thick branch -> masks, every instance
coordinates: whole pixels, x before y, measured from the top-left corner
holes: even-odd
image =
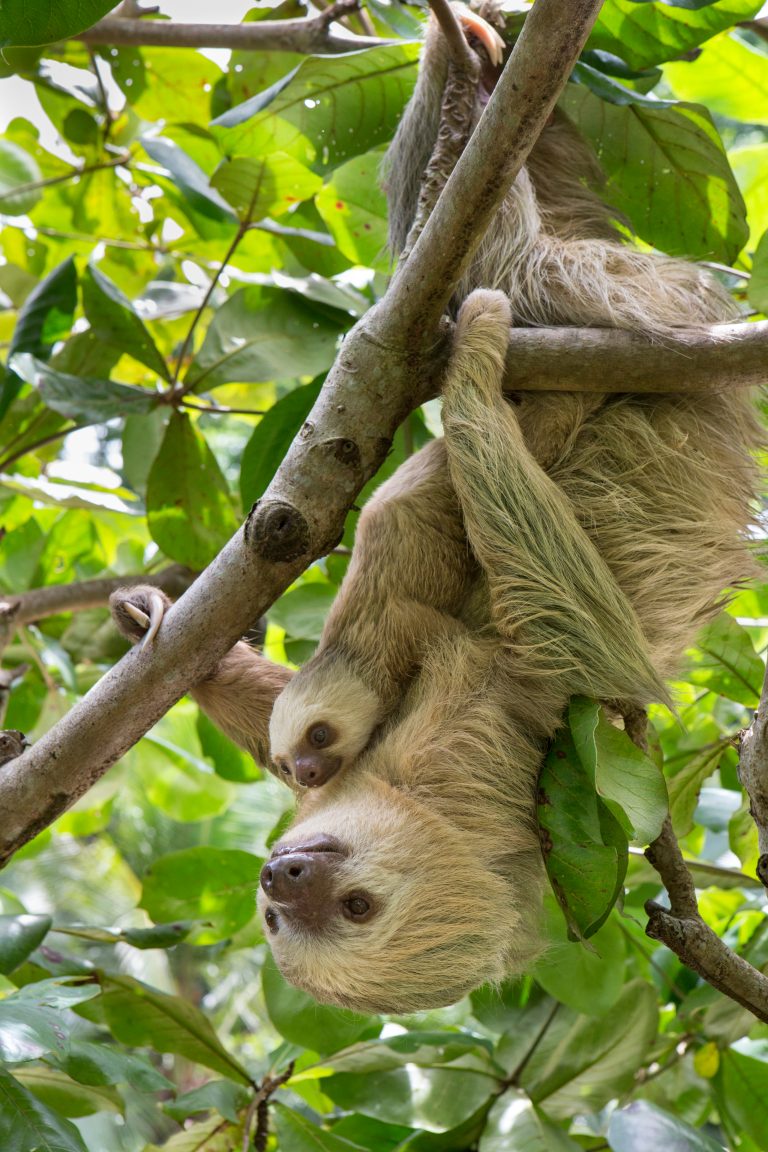
[[[763,885],[768,889],[768,672],[763,683],[760,701],[751,725],[741,736],[739,767],[740,781],[750,797],[750,811],[758,830],[759,857],[756,872]]]
[[[389,43],[384,39],[336,32],[331,26],[333,21],[356,8],[356,4],[334,5],[334,7],[310,19],[266,20],[240,24],[183,24],[160,20],[137,20],[111,16],[103,19],[75,38],[90,45],[178,47],[185,48],[219,48],[260,51],[286,51],[307,54],[340,54]]]
[[[645,855],[659,875],[668,893],[670,904],[668,910],[654,901],[648,901],[645,906],[649,919],[646,930],[648,936],[665,944],[687,966],[720,991],[750,1011],[759,1019],[768,1022],[768,978],[728,947],[701,918],[698,908],[694,882],[685,862],[668,815],[657,838],[648,848]],[[625,714],[625,729],[637,746],[647,752],[647,715],[639,709]]]
[[[692,391],[723,390],[737,386],[754,386],[764,383],[768,353],[768,322],[738,323],[672,331],[660,343],[651,343],[646,337],[613,329],[569,328],[512,329],[507,357],[505,386],[507,391],[591,391],[660,393]]]
[[[389,292],[388,320],[395,330],[405,331],[410,340],[418,340],[419,332],[434,330],[456,283],[468,265],[482,237],[553,110],[567,76],[574,65],[600,10],[602,0],[572,0],[564,6],[538,1],[528,14],[511,56],[475,130],[408,259],[399,264]],[[560,7],[561,23],[552,22],[552,13]],[[422,258],[426,249],[431,254],[428,265]]]
[[[82,795],[192,684],[214,668],[223,655],[313,559],[329,552],[340,540],[347,509],[386,456],[395,430],[419,399],[415,392],[436,391],[448,341],[439,321],[457,275],[523,163],[567,79],[600,6],[600,0],[536,0],[515,51],[473,137],[407,263],[383,301],[370,310],[347,337],[314,408],[264,497],[254,507],[244,530],[238,532],[204,573],[167,614],[152,648],[131,650],[58,725],[0,773],[0,864]]]

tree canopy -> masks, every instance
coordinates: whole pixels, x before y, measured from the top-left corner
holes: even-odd
[[[320,1006],[282,980],[260,932],[254,897],[261,866],[292,812],[289,792],[220,733],[189,699],[177,704],[73,806],[19,850],[0,878],[0,1146],[4,1152],[225,1152],[256,1147],[291,1152],[599,1152],[643,1152],[659,1141],[685,1152],[760,1152],[768,1137],[768,1023],[712,987],[645,931],[645,900],[659,898],[663,885],[641,848],[656,837],[667,809],[697,888],[701,918],[756,970],[768,969],[768,934],[757,831],[738,773],[737,739],[760,700],[768,635],[768,585],[738,590],[701,636],[673,690],[678,713],[654,707],[648,754],[616,730],[593,701],[573,700],[558,769],[543,780],[561,793],[542,820],[559,851],[549,870],[563,898],[546,906],[551,949],[527,977],[478,992],[452,1008],[387,1021]],[[0,136],[0,553],[0,700],[5,726],[34,741],[54,726],[126,651],[105,609],[109,591],[129,581],[155,580],[175,598],[217,555],[267,488],[316,401],[346,333],[385,293],[392,264],[386,250],[386,201],[377,181],[381,158],[415,83],[423,9],[389,0],[306,9],[298,0],[258,5],[232,28],[194,29],[98,0],[5,1],[0,12],[0,82],[26,94]],[[559,103],[592,145],[607,176],[605,194],[642,244],[709,264],[757,327],[768,312],[768,34],[759,0],[606,0]],[[359,508],[408,455],[440,431],[439,401],[429,399],[406,416],[382,465],[355,500],[338,546],[298,576],[257,630],[271,658],[299,665],[313,652],[351,551]],[[529,4],[506,4],[506,39],[518,34]],[[225,64],[199,48],[229,48]]]

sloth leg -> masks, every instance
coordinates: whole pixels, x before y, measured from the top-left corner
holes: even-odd
[[[475,291],[462,307],[457,324],[454,352],[444,388],[444,423],[450,474],[462,508],[468,539],[489,580],[493,622],[509,643],[511,651],[536,674],[559,676],[567,692],[641,703],[665,698],[665,690],[652,666],[640,625],[631,605],[577,519],[573,507],[527,450],[518,420],[502,395],[501,387],[510,320],[510,304],[502,292]]]
[[[270,767],[268,727],[274,701],[292,676],[291,671],[266,659],[244,642],[238,642],[223,658],[211,674],[192,688],[189,694],[220,728],[234,741],[249,752],[258,763]],[[113,618],[120,631],[132,642],[146,643],[148,631],[153,627],[157,632],[163,615],[171,605],[171,600],[162,592],[153,586],[136,586],[116,590],[109,599]]]

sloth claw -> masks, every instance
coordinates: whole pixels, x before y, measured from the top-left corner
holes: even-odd
[[[145,636],[142,642],[142,649],[151,644],[158,632],[164,615],[165,607],[163,599],[157,592],[150,593],[149,602],[150,611],[148,621],[148,628]]]

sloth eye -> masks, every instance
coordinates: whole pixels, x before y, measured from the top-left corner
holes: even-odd
[[[285,760],[277,762],[277,766],[280,771],[286,775],[290,775],[291,770],[290,766]]]
[[[371,904],[369,900],[359,893],[355,893],[343,901],[342,909],[346,918],[354,921],[361,922],[368,918],[371,911]]]
[[[329,730],[324,724],[317,724],[310,728],[308,735],[309,742],[316,748],[323,748],[329,742],[330,736]]]
[[[276,913],[273,908],[270,907],[266,910],[264,918],[268,928],[272,934],[276,934],[279,929],[278,918]]]

